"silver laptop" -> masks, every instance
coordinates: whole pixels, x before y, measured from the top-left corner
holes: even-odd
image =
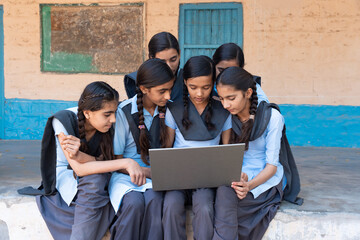
[[[154,191],[171,190],[188,189],[217,187],[223,185],[229,185],[234,181],[240,181],[241,171],[245,146],[242,142],[241,144],[218,145],[214,146],[182,148],[166,148],[150,149],[149,152],[152,178],[153,188]]]

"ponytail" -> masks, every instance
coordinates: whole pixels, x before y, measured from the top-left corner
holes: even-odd
[[[161,146],[162,148],[166,147],[166,141],[168,137],[166,124],[165,123],[165,117],[166,107],[164,106],[158,106],[159,115],[160,129],[160,138]]]
[[[254,124],[255,116],[257,110],[258,96],[257,98],[256,84],[254,80],[253,82],[253,86],[251,87],[253,91],[252,95],[250,99],[250,107],[249,114],[250,112],[250,117],[247,121],[242,124],[241,132],[241,136],[239,136],[238,141],[238,142],[245,143],[245,147],[246,151],[248,149],[248,145],[249,143],[252,130]]]
[[[79,137],[81,142],[80,147],[80,151],[85,152],[89,151],[88,150],[88,147],[85,140],[85,117],[83,111],[81,110],[82,111],[78,111],[77,115],[78,119]]]
[[[139,144],[140,142],[141,157],[142,161],[147,165],[149,165],[149,162],[147,157],[149,153],[150,145],[150,144],[146,131],[144,119],[143,107],[143,103],[142,98],[143,98],[143,94],[139,88],[136,89],[137,97],[137,104],[139,119],[139,126],[138,126],[140,131]]]
[[[184,109],[182,123],[187,131],[189,127],[190,127],[192,123],[191,122],[189,119],[188,113],[189,105],[188,91],[186,86],[184,84],[183,89],[183,101]]]

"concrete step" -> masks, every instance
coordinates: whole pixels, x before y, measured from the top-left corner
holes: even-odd
[[[337,212],[316,212],[300,211],[286,208],[286,206],[282,206],[271,223],[263,239],[265,240],[284,239],[332,239],[336,240],[341,239],[360,239],[360,214],[355,213]],[[37,240],[47,240],[52,238],[37,208],[35,201],[33,197],[26,197],[18,196],[17,198],[11,199],[2,199],[0,203],[0,240],[16,240],[20,239]],[[192,228],[191,224],[192,214],[191,210],[187,210],[187,227],[188,239],[192,239]],[[103,240],[109,239],[109,234]]]
[[[358,169],[360,169],[360,149],[328,148],[294,147],[293,150],[298,166],[302,184],[302,190],[300,194],[305,200],[303,206],[297,206],[286,202],[282,203],[280,209],[271,223],[263,239],[267,240],[274,239],[360,239],[360,190]],[[8,240],[29,239],[44,240],[52,238],[37,208],[34,197],[18,195],[16,189],[29,185],[36,186],[40,183],[39,163],[40,141],[8,141],[0,140],[0,240]],[[187,210],[187,225],[188,239],[192,239],[192,229],[191,224],[192,212]],[[108,239],[108,236],[103,239]]]

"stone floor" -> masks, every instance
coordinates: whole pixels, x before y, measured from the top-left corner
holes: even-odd
[[[263,239],[360,239],[360,173],[360,149],[348,148],[325,148],[303,147],[292,147],[301,178],[301,191],[300,195],[304,200],[304,204],[299,206],[284,202],[271,224]],[[52,239],[38,211],[33,197],[17,195],[16,189],[26,186],[38,186],[40,182],[39,160],[40,156],[40,141],[22,141],[0,140],[0,240],[14,239]]]

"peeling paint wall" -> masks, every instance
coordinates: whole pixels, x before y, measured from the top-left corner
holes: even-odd
[[[144,60],[144,41],[143,4],[125,4],[127,5],[105,6],[100,6],[94,5],[90,6],[74,5],[41,5],[40,9],[41,13],[42,31],[42,71],[73,73],[83,73],[85,72],[111,74],[126,73],[130,72],[137,68]]]

